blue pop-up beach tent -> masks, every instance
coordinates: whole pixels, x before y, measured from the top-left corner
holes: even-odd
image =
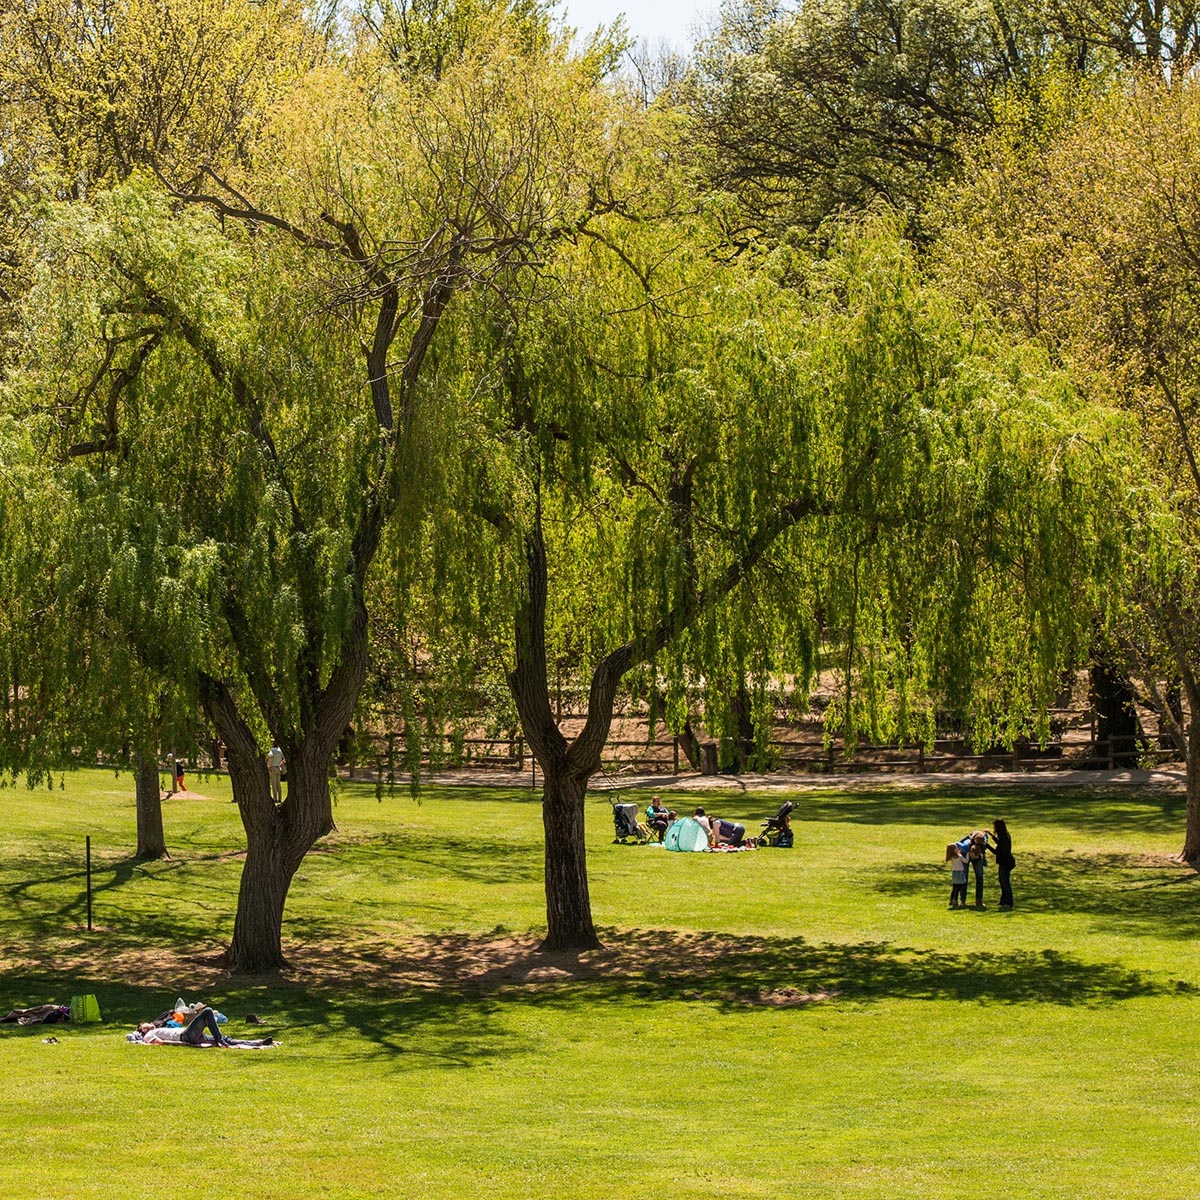
[[[667,850],[686,852],[704,851],[708,849],[708,835],[701,824],[693,818],[685,817],[676,820],[668,827],[664,840],[664,845]]]

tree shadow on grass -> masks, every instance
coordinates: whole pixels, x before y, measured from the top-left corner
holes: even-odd
[[[868,1005],[892,1000],[973,1001],[1008,1004],[1102,1005],[1178,990],[1118,964],[1086,962],[1051,950],[953,953],[870,942],[850,944],[811,943],[801,938],[748,937],[655,930],[606,930],[604,950],[577,955],[541,953],[532,938],[452,936],[414,938],[398,946],[367,942],[295,948],[291,971],[275,977],[229,977],[210,960],[125,954],[0,972],[0,1006],[15,1007],[50,1001],[65,1003],[78,992],[95,992],[108,1025],[86,1028],[87,1036],[131,1027],[170,1006],[179,988],[187,999],[204,999],[226,1012],[234,1036],[269,1034],[287,1042],[289,1030],[300,1044],[352,1033],[399,1065],[467,1066],[528,1052],[538,1044],[505,1015],[532,1007],[593,1018],[596,1006],[626,1006],[638,1012],[661,1001],[697,1003],[730,1013],[755,1009],[843,1004]],[[245,1013],[264,1014],[266,1027],[244,1027]]]
[[[439,784],[435,782],[423,782],[414,799],[406,779],[399,780],[390,788],[384,786],[382,800],[405,799],[417,804],[428,802],[452,802],[456,805],[475,803],[493,804],[497,802],[535,805],[540,806],[542,801],[540,773],[538,785],[535,790],[527,784],[500,784],[487,786],[470,784]],[[374,783],[362,781],[341,781],[337,793],[338,797],[359,802],[368,800],[380,802]]]
[[[182,851],[170,860],[111,859],[98,856],[93,861],[92,892],[95,923],[113,933],[140,940],[141,944],[202,944],[230,934],[236,901],[241,851]],[[322,861],[332,857],[351,862],[357,857],[382,879],[390,873],[411,878],[445,878],[467,884],[500,887],[541,883],[543,868],[541,844],[506,841],[473,835],[435,840],[413,833],[380,833],[365,837],[322,841],[309,857],[307,869],[320,870]],[[76,935],[86,926],[86,875],[82,863],[64,871],[61,856],[25,857],[18,868],[0,872],[0,909],[17,918],[23,937],[34,942]],[[293,932],[312,937],[334,938],[346,917],[335,913],[326,918],[289,916]],[[235,870],[214,872],[213,868],[232,863]]]
[[[719,933],[660,930],[605,930],[603,950],[579,955],[547,953],[517,938],[493,943],[460,935],[423,939],[410,945],[405,969],[410,978],[443,987],[450,985],[501,996],[513,989],[578,991],[591,999],[700,1000],[734,1007],[802,1004],[835,997],[845,1001],[872,1002],[884,999],[985,999],[998,1002],[1094,1003],[1145,995],[1156,987],[1148,977],[1117,964],[1090,964],[1053,952],[952,953],[876,942],[815,944],[799,937],[734,937]]]
[[[98,860],[93,863],[92,885],[93,915],[96,927],[118,932],[123,928],[143,944],[165,941],[202,940],[212,936],[214,920],[232,922],[232,903],[236,893],[236,876],[218,880],[209,869],[216,862],[229,860],[230,854],[206,854],[163,860]],[[0,878],[0,907],[17,919],[22,937],[32,944],[84,934],[87,917],[86,873],[82,868],[63,870],[61,859],[23,860],[20,878],[12,878],[10,871]],[[187,875],[186,884],[173,880],[170,886],[161,890],[156,883],[161,876]],[[180,901],[181,891],[189,896],[186,903]]]
[[[1012,878],[1017,908],[1026,912],[1080,913],[1097,918],[1106,926],[1171,939],[1193,939],[1200,936],[1200,871],[1168,858],[1121,853],[1044,855],[1023,852]],[[926,864],[908,863],[881,869],[873,878],[874,889],[891,896],[944,895],[949,893],[948,871]],[[989,902],[994,904],[998,886],[994,869],[990,865],[984,876]]]
[[[1010,826],[1060,824],[1091,833],[1128,833],[1140,837],[1177,834],[1182,840],[1187,799],[1181,791],[1162,787],[1125,785],[1090,788],[1054,788],[1048,785],[987,789],[975,786],[956,789],[951,783],[927,786],[865,790],[793,793],[789,796],[749,794],[728,800],[714,797],[707,805],[725,815],[727,810],[746,822],[748,833],[754,834],[761,819],[773,815],[786,797],[796,802],[792,820],[804,822],[833,822],[872,825],[937,825],[951,832],[990,827],[995,816],[1003,817]]]
[[[541,844],[511,839],[488,838],[482,831],[463,828],[434,838],[420,833],[395,833],[385,832],[350,838],[337,837],[318,844],[309,855],[318,861],[324,853],[349,859],[357,854],[373,858],[385,856],[391,871],[398,872],[416,865],[420,872],[467,882],[499,885],[540,881],[543,871]]]
[[[392,1060],[402,1068],[466,1068],[528,1052],[536,1046],[529,1039],[505,1029],[498,1019],[506,1001],[486,995],[424,989],[404,992],[335,991],[319,985],[299,984],[280,977],[265,983],[226,978],[206,982],[183,975],[175,986],[123,983],[108,976],[91,977],[53,972],[30,974],[0,972],[0,1013],[38,1003],[68,1003],[74,994],[89,993],[97,995],[103,1021],[95,1024],[0,1024],[0,1041],[11,1038],[106,1039],[125,1038],[141,1021],[156,1019],[173,1005],[178,991],[186,1001],[204,1000],[229,1018],[222,1031],[233,1038],[252,1039],[270,1036],[293,1054],[306,1054],[316,1041],[321,1043],[321,1056],[363,1057],[363,1047],[341,1039],[359,1038],[368,1043],[367,1055]],[[167,1064],[176,1053],[193,1053],[192,1047],[131,1047],[130,1052],[165,1055]],[[261,1023],[249,1024],[245,1019],[252,1012]]]

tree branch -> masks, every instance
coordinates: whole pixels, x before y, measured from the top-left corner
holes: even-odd
[[[343,251],[343,244],[327,239],[318,238],[283,218],[277,216],[250,204],[210,170],[207,171],[213,179],[239,200],[239,204],[230,204],[219,196],[182,189],[171,183],[162,172],[155,161],[151,159],[151,166],[158,180],[173,198],[185,203],[206,205],[222,216],[233,219],[261,224],[281,230],[289,235],[305,248],[332,251]]]
[[[99,453],[114,452],[119,448],[118,403],[125,390],[139,375],[146,361],[162,340],[164,329],[139,330],[135,335],[109,340],[103,362],[90,383],[81,394],[84,408],[110,366],[117,346],[133,338],[144,337],[128,363],[114,372],[109,387],[104,417],[103,436],[69,446],[66,452],[68,457],[78,457]]]
[[[660,620],[607,655],[594,670],[589,691],[588,717],[584,727],[568,749],[568,761],[573,769],[584,771],[597,768],[611,726],[612,710],[620,680],[634,666],[650,660],[665,648],[700,616],[733,591],[744,579],[777,539],[801,520],[811,516],[833,516],[839,511],[836,506],[804,496],[782,505],[769,515],[718,578],[702,589],[689,589],[681,600]]]

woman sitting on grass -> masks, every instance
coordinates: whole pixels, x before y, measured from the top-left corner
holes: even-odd
[[[742,824],[733,822],[713,815],[710,819],[711,831],[711,845],[715,848],[725,845],[739,848],[743,843],[745,835],[745,828]]]

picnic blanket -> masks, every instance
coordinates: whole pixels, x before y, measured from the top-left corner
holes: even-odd
[[[54,1023],[70,1021],[70,1006],[45,1004],[23,1009],[14,1009],[4,1016],[0,1018],[0,1022],[9,1022],[21,1025],[27,1025],[35,1023]]]
[[[278,1048],[282,1043],[272,1038],[245,1040],[233,1039],[228,1041],[220,1048],[239,1049],[271,1049]],[[162,1043],[146,1042],[139,1033],[133,1032],[126,1035],[126,1040],[131,1043],[141,1045],[151,1045],[170,1044],[187,1045],[192,1048],[218,1048],[213,1042],[203,1042],[194,1047],[189,1043]]]

